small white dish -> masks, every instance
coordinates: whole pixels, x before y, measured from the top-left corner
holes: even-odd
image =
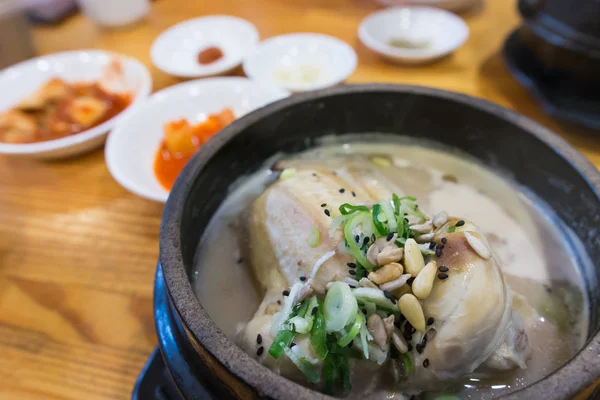
[[[363,44],[375,52],[392,61],[413,64],[428,62],[448,55],[464,44],[469,35],[469,29],[464,20],[452,13],[441,9],[426,7],[394,7],[375,12],[364,19],[359,26],[358,35]]]
[[[168,74],[185,78],[194,78],[218,75],[228,72],[241,64],[244,57],[256,47],[259,41],[259,35],[254,25],[243,19],[237,17],[215,15],[188,20],[175,25],[160,34],[151,46],[151,58],[154,65]],[[218,47],[223,53],[223,57],[209,64],[203,65],[198,62],[198,53],[209,47]]]
[[[164,136],[163,125],[171,121],[184,118],[193,124],[203,121],[208,114],[220,112],[225,108],[230,108],[238,118],[271,102],[287,97],[290,93],[271,85],[264,85],[239,77],[224,77],[190,81],[178,84],[155,93],[145,102],[134,110],[128,117],[122,120],[110,134],[105,149],[105,158],[109,171],[118,183],[128,190],[142,197],[161,202],[166,202],[169,192],[161,186],[154,174],[154,162],[157,151]]]
[[[53,159],[67,157],[86,152],[104,143],[107,133],[115,124],[148,96],[152,88],[151,76],[147,68],[136,59],[116,53],[94,50],[83,50],[57,53],[28,60],[10,67],[0,72],[0,113],[8,110],[33,93],[52,78],[58,77],[68,82],[97,81],[110,90],[118,92],[126,91],[133,94],[132,103],[123,111],[109,120],[88,130],[59,139],[27,144],[10,144],[0,142],[0,154],[40,159]],[[116,60],[120,64],[122,73],[106,73]]]
[[[320,89],[338,84],[346,79],[355,70],[357,63],[357,56],[352,47],[343,41],[327,35],[308,33],[296,33],[273,37],[261,43],[252,54],[247,57],[243,65],[245,74],[251,79],[261,82],[267,82],[292,91],[304,91]]]

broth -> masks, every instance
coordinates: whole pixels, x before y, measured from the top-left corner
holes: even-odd
[[[292,157],[299,163],[316,158],[320,160],[343,154],[382,155],[391,159],[396,168],[381,168],[387,178],[404,190],[399,195],[409,194],[418,198],[420,206],[425,212],[433,213],[443,209],[451,215],[460,215],[474,221],[489,240],[500,260],[507,282],[512,289],[526,298],[539,314],[539,318],[526,318],[526,326],[533,352],[527,368],[485,379],[472,375],[451,391],[462,398],[484,399],[516,390],[530,384],[551,373],[570,359],[584,344],[588,331],[587,300],[585,286],[577,265],[590,261],[578,258],[574,249],[578,240],[542,201],[526,190],[516,186],[462,155],[409,143],[379,144],[354,143],[342,145],[326,145]],[[244,239],[242,224],[244,211],[277,177],[268,166],[234,184],[230,194],[212,219],[201,240],[196,254],[194,284],[198,298],[214,321],[231,340],[235,340],[236,333],[251,319],[262,299],[263,293],[257,288],[251,270],[242,258]],[[357,383],[353,374],[354,394],[367,391],[377,398],[401,398],[373,383],[380,378],[367,375],[367,381]],[[422,398],[434,398],[438,395],[423,393]]]

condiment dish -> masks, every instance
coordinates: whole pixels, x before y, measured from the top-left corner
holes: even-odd
[[[362,43],[367,47],[390,61],[411,64],[423,63],[438,59],[451,53],[461,46],[467,39],[469,35],[469,28],[461,18],[450,12],[436,8],[424,7],[395,7],[382,10],[374,13],[364,19],[359,26],[358,35]]]
[[[117,92],[129,92],[132,96],[132,103],[123,111],[112,118],[94,127],[79,133],[53,140],[23,144],[0,143],[0,154],[41,159],[61,158],[83,153],[101,145],[104,141],[108,132],[115,124],[148,96],[152,87],[151,77],[147,68],[138,60],[120,54],[96,50],[84,50],[58,53],[32,59],[15,65],[0,72],[0,113],[8,110],[33,93],[52,78],[60,78],[68,82],[96,81],[109,90]]]
[[[343,82],[355,70],[357,63],[357,56],[351,46],[339,39],[326,35],[311,33],[296,33],[273,37],[261,43],[251,55],[243,62],[244,71],[248,77],[254,80],[271,83],[291,91],[305,91],[325,88]]]
[[[170,192],[162,187],[155,176],[153,167],[156,154],[164,136],[163,125],[174,120],[185,118],[191,123],[201,122],[211,113],[219,112],[225,108],[231,108],[237,118],[274,101],[288,96],[288,92],[273,86],[259,84],[242,77],[223,77],[191,81],[178,84],[155,93],[150,98],[116,126],[109,136],[105,151],[105,157],[108,168],[113,177],[126,189],[140,196],[159,202],[165,202]]]
[[[171,75],[184,78],[196,78],[223,74],[235,68],[241,64],[244,57],[255,48],[259,41],[259,34],[255,27],[250,22],[237,17],[221,15],[215,15],[188,20],[175,25],[160,34],[153,43],[151,49],[151,58],[154,65],[161,70]],[[214,61],[203,65],[199,61],[199,53],[211,47],[216,47],[222,52],[222,56]]]

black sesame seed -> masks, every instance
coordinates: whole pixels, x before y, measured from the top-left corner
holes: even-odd
[[[349,262],[346,265],[350,268],[355,268],[358,266],[355,263]]]
[[[256,354],[259,356],[261,356],[263,354],[264,350],[264,346],[260,346],[258,349]]]
[[[427,336],[426,333],[423,337],[421,344],[421,346],[422,346],[424,350],[427,344],[428,338],[427,340]]]
[[[355,240],[358,244],[360,242],[360,238],[359,235],[357,235],[355,236]]]
[[[299,279],[301,280],[299,281],[305,281],[306,279],[306,277],[305,276],[301,276]]]
[[[449,270],[449,268],[445,266],[441,265],[443,266],[441,266],[437,269],[441,272],[448,272]]]
[[[404,326],[404,332],[408,333],[409,335],[413,327],[412,326],[410,323],[411,322],[406,322],[406,324]]]
[[[436,244],[435,242],[431,242],[429,245],[429,249],[432,250],[435,248]]]
[[[444,273],[440,273],[439,275],[438,273],[438,278],[442,280],[444,280],[448,278],[448,274]]]
[[[290,292],[287,290],[285,290],[282,292],[283,296],[289,296]]]
[[[548,286],[545,286],[545,288],[546,292],[550,294],[551,292],[552,294],[552,288]]]
[[[385,290],[383,292],[384,296],[390,300],[393,304],[396,304],[397,300],[389,291]]]
[[[435,253],[437,257],[440,257],[442,253],[442,249],[436,249]]]
[[[409,222],[407,218],[404,218],[405,222],[409,223],[407,222]]]
[[[280,305],[281,305],[281,301],[279,300],[277,300],[277,304]]]
[[[422,345],[420,344],[416,344],[415,349],[416,347],[416,351],[420,354],[422,353],[423,349]]]
[[[426,358],[423,362],[423,367],[426,368],[429,366],[429,360],[427,359]]]
[[[410,342],[412,339],[412,335],[410,333],[406,332],[405,333],[404,331],[403,336],[407,342]]]
[[[318,175],[315,173],[311,174],[315,177]]]
[[[356,275],[356,271],[352,269],[347,272],[351,275]]]
[[[314,306],[316,307],[313,307],[311,311],[311,315],[315,315],[318,311],[318,307]]]
[[[442,243],[445,244],[447,243],[447,238],[443,237],[441,240]]]
[[[290,342],[289,348],[294,348],[292,347],[296,346],[296,343],[292,342],[291,344]]]
[[[354,191],[351,192],[351,193],[353,197],[356,197],[356,195]]]
[[[326,207],[327,205],[327,203],[323,203],[322,202],[321,207]]]
[[[365,269],[363,269],[361,275],[362,273],[362,277],[365,278],[366,278],[367,274],[367,270]]]
[[[367,245],[369,243],[370,239],[369,237],[365,237],[363,240],[363,245]]]
[[[394,235],[393,231],[391,234],[390,232],[386,238],[387,241],[391,241],[393,239]]]
[[[427,323],[428,326],[432,325],[434,322],[435,321],[433,317],[429,317],[431,318],[428,318]]]
[[[258,344],[261,344],[262,342],[262,336],[263,335],[259,334],[258,333],[257,338],[256,340]]]
[[[444,245],[442,244],[438,244],[437,246],[436,244],[436,249],[443,249],[444,247]]]
[[[367,314],[367,310],[363,308],[362,310],[361,308],[362,313],[366,315]]]
[[[340,188],[339,191],[340,193],[344,193],[345,191],[345,189],[344,188]]]
[[[330,214],[330,211],[327,209],[324,210],[325,216],[326,214],[329,218]]]
[[[407,350],[408,352],[412,351],[413,347],[411,343],[408,343],[407,346],[408,350]]]
[[[454,225],[457,227],[459,227],[465,225],[465,221],[464,220],[460,220]]]
[[[415,278],[413,277],[412,277],[408,279],[407,282],[408,285],[412,285],[413,281],[414,283]]]
[[[357,287],[353,285],[349,285],[349,287],[353,289]]]

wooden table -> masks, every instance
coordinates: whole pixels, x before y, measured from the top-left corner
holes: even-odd
[[[121,188],[111,177],[104,163],[102,149],[88,155],[67,161],[44,163],[0,158],[0,399],[129,399],[135,379],[156,343],[152,311],[152,288],[158,249],[158,236],[162,205],[141,199]],[[42,54],[72,49],[97,48],[118,51],[137,58],[151,68],[155,91],[179,82],[151,66],[149,55],[150,44],[161,31],[182,20],[208,14],[232,14],[248,19],[257,26],[262,38],[289,32],[314,31],[339,37],[352,45],[359,55],[358,67],[349,82],[392,82],[417,84],[453,90],[485,98],[523,113],[558,132],[576,146],[596,165],[600,165],[600,142],[584,130],[559,123],[544,115],[528,93],[510,77],[499,55],[503,39],[519,23],[514,1],[492,1],[465,15],[471,30],[470,40],[456,54],[435,64],[418,67],[401,67],[385,63],[359,43],[356,34],[359,21],[377,7],[367,0],[232,0],[220,2],[176,0],[160,0],[153,4],[151,15],[143,23],[117,30],[104,30],[78,15],[58,27],[36,28],[35,35],[37,47]]]

